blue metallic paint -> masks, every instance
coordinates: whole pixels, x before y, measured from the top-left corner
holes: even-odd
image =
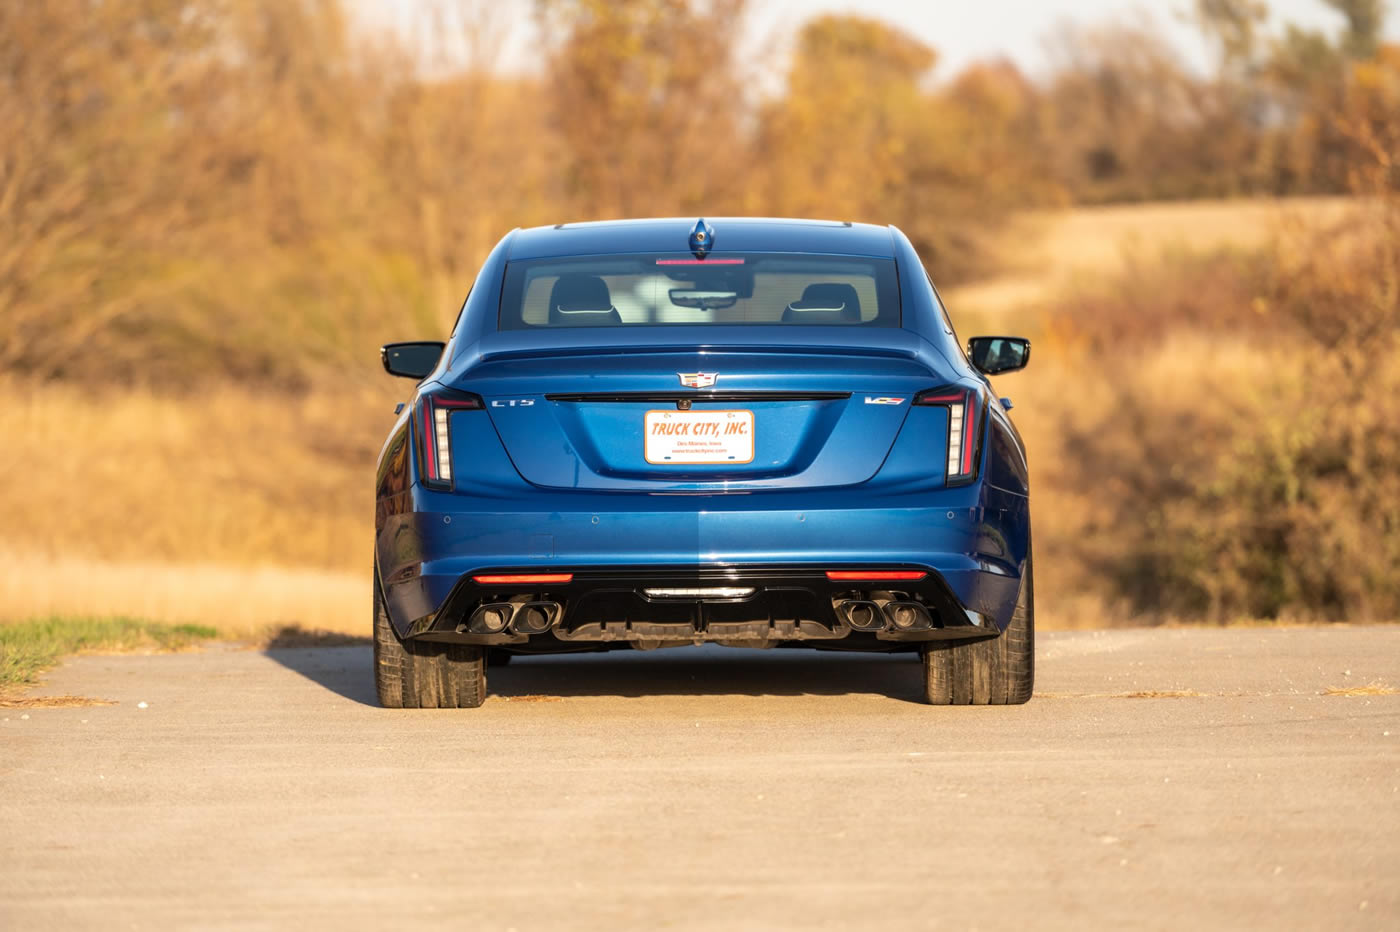
[[[714,220],[724,251],[797,251],[893,257],[898,265],[903,319],[902,329],[778,326],[561,329],[496,332],[501,281],[508,259],[652,251],[685,242],[694,220],[595,223],[514,231],[497,244],[482,268],[437,368],[418,389],[446,386],[481,394],[489,408],[451,413],[451,447],[461,480],[456,491],[433,491],[418,483],[411,405],[400,415],[381,454],[376,493],[376,562],[393,625],[405,637],[425,627],[463,574],[498,567],[769,565],[920,565],[938,572],[964,606],[1006,627],[1014,607],[1030,535],[1024,447],[1000,405],[987,405],[978,481],[960,488],[943,487],[947,409],[814,402],[789,412],[788,431],[760,443],[757,468],[742,475],[647,478],[635,466],[639,438],[615,421],[609,430],[568,431],[569,418],[636,417],[649,405],[627,403],[612,414],[561,408],[543,397],[551,391],[673,391],[677,371],[721,371],[726,388],[753,390],[850,388],[854,394],[910,396],[919,389],[948,384],[976,387],[993,399],[990,383],[967,362],[912,244],[895,228],[784,221]],[[604,440],[545,450],[561,436]],[[491,400],[528,399],[533,405],[489,407]],[[861,443],[873,432],[893,442]]]
[[[895,256],[893,228],[873,225],[804,220],[749,218],[712,218],[719,254],[755,252],[790,252],[891,258]],[[511,260],[685,250],[696,218],[673,218],[577,223],[518,230],[507,236]]]

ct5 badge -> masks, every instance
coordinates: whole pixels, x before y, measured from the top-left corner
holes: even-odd
[[[903,403],[906,399],[902,397],[870,396],[865,396],[864,403],[868,405],[870,404],[885,405],[898,405]]]

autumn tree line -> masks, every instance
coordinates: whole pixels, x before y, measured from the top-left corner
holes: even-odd
[[[116,382],[182,386],[214,378],[293,388],[373,366],[370,348],[383,338],[442,335],[487,249],[511,227],[571,220],[654,215],[796,215],[897,223],[911,236],[938,280],[951,284],[990,272],[985,240],[1012,211],[1032,206],[1220,196],[1343,193],[1354,188],[1358,158],[1400,120],[1400,48],[1381,39],[1386,0],[1318,0],[1341,14],[1335,33],[1268,29],[1263,0],[1196,0],[1188,12],[1210,42],[1213,63],[1205,74],[1189,66],[1148,19],[1133,18],[1061,31],[1050,70],[1034,78],[1007,61],[979,62],[951,76],[938,71],[939,51],[885,22],[853,16],[821,16],[797,26],[789,56],[754,56],[744,41],[746,0],[536,0],[539,47],[529,69],[503,67],[498,58],[499,8],[483,0],[444,5],[420,36],[367,31],[339,0],[18,0],[0,4],[0,370],[30,379],[103,378]]]

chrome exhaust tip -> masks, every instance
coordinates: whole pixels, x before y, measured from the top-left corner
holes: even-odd
[[[855,630],[866,631],[881,630],[885,624],[885,619],[878,605],[874,602],[858,600],[850,600],[840,603],[839,607],[848,625]]]
[[[518,634],[531,635],[546,632],[553,626],[559,617],[561,610],[559,603],[542,601],[524,603],[518,606],[511,621],[511,629]]]
[[[471,633],[488,634],[495,634],[503,632],[511,621],[515,606],[510,603],[488,603],[482,605],[475,610],[471,616],[468,625],[468,629]]]
[[[887,615],[896,629],[901,630],[914,630],[927,629],[933,627],[932,617],[925,606],[919,603],[910,601],[900,601],[887,604],[884,608]]]

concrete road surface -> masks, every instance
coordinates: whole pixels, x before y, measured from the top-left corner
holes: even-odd
[[[492,697],[480,711],[385,711],[374,706],[368,648],[256,651],[225,648],[176,655],[78,657],[52,673],[35,695],[74,693],[116,705],[0,711],[0,928],[585,928],[1074,928],[1078,927],[1400,929],[1400,695],[1327,695],[1329,689],[1400,683],[1400,627],[1279,630],[1139,630],[1041,635],[1037,698],[1022,708],[933,708],[918,703],[919,665],[907,657],[701,649],[527,660],[491,672]]]

